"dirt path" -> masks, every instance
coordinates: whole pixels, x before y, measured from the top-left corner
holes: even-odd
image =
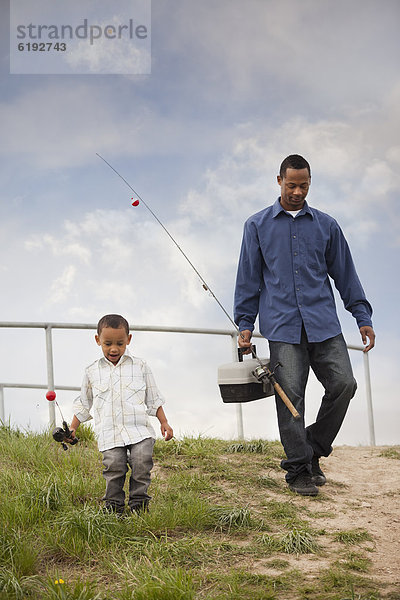
[[[368,532],[372,539],[361,544],[366,556],[372,561],[367,575],[382,584],[382,598],[388,597],[400,599],[400,459],[382,455],[387,449],[399,456],[399,449],[380,447],[353,447],[341,446],[335,448],[331,456],[321,460],[321,465],[327,477],[327,484],[321,488],[321,493],[313,508],[318,505],[320,511],[326,513],[327,518],[314,520],[312,525],[323,527],[329,535],[323,537],[326,565],[323,556],[304,555],[293,559],[293,566],[300,568],[312,578],[316,570],[328,565],[329,559],[336,554],[339,558],[344,545],[337,542],[334,537],[334,533],[360,529]],[[309,500],[301,497],[295,497],[296,504],[311,507]],[[360,545],[350,547],[355,550],[360,549]]]
[[[346,530],[360,528],[367,530],[373,536],[375,552],[371,555],[372,567],[370,575],[380,581],[397,586],[400,600],[400,460],[381,455],[386,448],[354,447],[341,446],[336,448],[331,456],[322,463],[329,481],[324,489],[331,509],[337,516],[329,520],[329,529]],[[335,487],[335,482],[347,487]]]

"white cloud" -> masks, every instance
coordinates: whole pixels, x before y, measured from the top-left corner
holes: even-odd
[[[118,99],[118,85],[116,91],[101,82],[92,84],[87,81],[72,85],[50,81],[42,86],[24,91],[11,101],[0,103],[0,129],[2,133],[0,152],[9,159],[16,156],[19,162],[27,162],[29,166],[47,171],[64,168],[79,168],[97,161],[96,153],[100,152],[111,160],[117,155],[141,157],[179,154],[185,147],[188,153],[196,148],[203,151],[209,148],[209,139],[214,131],[212,122],[206,127],[197,121],[176,113],[170,117],[162,114],[135,90],[121,100],[123,107]],[[226,128],[215,141],[215,147],[220,146],[229,137]]]
[[[320,120],[314,123],[298,116],[276,127],[269,124],[255,132],[250,124],[238,127],[236,140],[230,153],[224,153],[216,167],[207,169],[198,187],[188,190],[177,208],[177,214],[166,220],[165,225],[183,251],[230,313],[237,260],[244,220],[252,213],[273,202],[279,193],[276,177],[280,162],[287,153],[295,151],[304,154],[310,161],[313,173],[310,204],[338,218],[353,248],[365,249],[373,236],[384,236],[386,243],[396,245],[398,215],[386,214],[387,199],[399,188],[395,174],[396,147],[391,141],[379,138],[376,123],[387,118],[387,112],[377,108],[360,129],[358,122]],[[66,219],[61,232],[28,237],[27,248],[36,255],[50,250],[55,259],[77,257],[80,267],[65,308],[71,316],[78,313],[89,296],[92,315],[106,303],[122,303],[123,310],[131,310],[137,320],[167,323],[200,322],[212,310],[214,321],[231,327],[219,309],[203,290],[201,283],[181,254],[142,203],[139,210],[98,210],[83,214],[78,220]],[[398,118],[392,107],[393,122]],[[109,284],[110,272],[115,283]]]
[[[102,33],[99,38],[98,28],[94,30],[95,39],[90,45],[86,39],[73,44],[65,55],[65,60],[75,73],[116,74],[150,74],[151,66],[150,41],[142,40],[141,48],[137,39],[131,39],[121,34],[120,25],[126,22],[121,16],[114,16],[113,18],[102,22],[96,22],[96,27],[101,27]],[[110,32],[111,38],[106,38],[105,33],[108,25],[112,28]]]
[[[63,302],[68,302],[70,298],[70,294],[76,275],[77,270],[75,266],[69,264],[64,270],[61,276],[56,278],[52,283],[50,287],[50,294],[47,303],[50,304],[55,304]]]
[[[34,251],[43,250],[46,252],[50,251],[55,257],[64,256],[74,257],[86,264],[90,263],[92,252],[90,249],[78,241],[70,241],[68,238],[60,239],[48,234],[46,234],[39,236],[35,235],[25,241],[25,246],[28,251]]]
[[[397,174],[397,146],[390,146],[395,137],[394,131],[389,139],[380,135],[379,123],[384,124],[389,117],[395,132],[400,124],[400,115],[397,107],[385,105],[359,121],[320,120],[315,123],[297,116],[276,127],[267,125],[256,132],[239,130],[238,139],[230,155],[224,156],[216,167],[207,171],[204,178],[204,190],[190,190],[181,208],[183,214],[190,215],[193,222],[206,226],[208,230],[220,230],[228,240],[231,226],[237,234],[237,223],[244,221],[245,217],[274,201],[281,191],[275,179],[281,161],[287,154],[299,153],[306,157],[311,165],[313,180],[309,198],[311,204],[338,217],[351,235],[353,242],[363,245],[367,244],[375,232],[383,232],[394,240],[400,217],[393,213],[385,218],[386,205],[393,205],[392,198],[400,192]]]
[[[0,128],[2,132],[2,151],[8,158],[13,155],[43,169],[84,166],[94,161],[96,151],[103,151],[109,156],[144,156],[201,155],[230,146],[235,123],[251,124],[250,129],[264,128],[267,121],[277,127],[286,122],[292,123],[296,115],[310,115],[310,120],[326,118],[326,130],[303,135],[304,144],[336,163],[342,160],[343,155],[328,154],[325,144],[338,126],[343,136],[359,137],[354,129],[349,130],[347,120],[355,122],[361,130],[367,125],[374,139],[386,137],[393,147],[399,146],[391,116],[399,102],[399,78],[396,61],[397,32],[392,31],[398,9],[398,3],[387,0],[385,12],[376,3],[354,1],[350,8],[342,3],[286,2],[280,4],[251,0],[244,5],[237,0],[227,2],[180,3],[170,27],[160,28],[154,54],[155,64],[154,75],[128,80],[102,78],[65,80],[48,78],[22,89],[0,105]],[[154,18],[164,19],[170,5],[154,7]],[[372,122],[378,110],[389,109],[374,130]],[[283,142],[292,143],[292,132],[280,126]],[[106,48],[99,39],[102,60],[107,60]],[[371,39],[380,39],[380,43],[371,45]],[[167,55],[170,62],[162,63]]]
[[[294,113],[301,113],[305,106],[312,107],[314,115],[326,110],[331,113],[381,98],[382,90],[390,89],[399,76],[397,66],[392,59],[398,52],[396,24],[399,16],[399,6],[397,0],[387,0],[384,6],[373,1],[354,0],[350,3],[343,0],[335,2],[296,1],[270,2],[263,0],[216,2],[209,1],[180,3],[175,12],[175,35],[166,27],[163,33],[164,51],[189,63],[192,67],[191,75],[204,82],[203,100],[212,104],[215,100],[215,90],[223,88],[233,104],[245,100],[249,107],[256,106],[259,111],[260,102],[281,104],[284,118]],[[167,4],[154,7],[154,15],[157,20],[165,19],[169,8]],[[227,101],[227,111],[232,105]]]

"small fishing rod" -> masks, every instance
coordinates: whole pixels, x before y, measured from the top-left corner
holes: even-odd
[[[183,256],[199,278],[205,291],[209,292],[222,310],[239,335],[244,340],[244,336],[225,308],[184,251],[176,241],[172,235],[151,208],[124,177],[103,157],[99,153],[95,153],[129,188],[134,194],[144,205],[159,224]],[[282,388],[276,380],[273,372],[265,365],[263,365],[253,346],[250,347],[252,355],[260,365],[252,372],[256,378],[263,383],[269,380],[272,385],[295,419],[299,419],[300,415]],[[136,207],[139,203],[137,200],[131,204]],[[279,362],[277,366],[281,366]]]
[[[71,438],[72,434],[67,423],[64,418],[60,407],[56,399],[56,393],[50,389],[46,394],[46,399],[50,402],[54,401],[57,406],[61,416],[63,427],[57,427],[53,430],[52,435],[54,440],[60,443],[65,451],[68,449],[68,448],[65,442],[67,442],[71,445],[74,445],[78,443],[78,438]]]

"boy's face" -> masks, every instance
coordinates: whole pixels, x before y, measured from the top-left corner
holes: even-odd
[[[123,327],[117,329],[109,327],[104,327],[101,331],[100,335],[95,335],[96,342],[101,348],[106,359],[107,359],[115,365],[119,362],[120,358],[124,354],[126,347],[130,343],[132,335],[128,335]]]

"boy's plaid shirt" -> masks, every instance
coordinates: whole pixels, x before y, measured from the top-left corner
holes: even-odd
[[[155,416],[158,408],[164,404],[164,400],[158,390],[152,373],[146,362],[139,358],[131,356],[127,350],[115,366],[103,356],[86,368],[81,390],[81,394],[74,402],[74,413],[81,423],[94,418],[94,427],[100,451],[136,443],[150,437],[156,438],[154,430],[150,422],[149,416]],[[89,413],[93,408],[93,416]]]

